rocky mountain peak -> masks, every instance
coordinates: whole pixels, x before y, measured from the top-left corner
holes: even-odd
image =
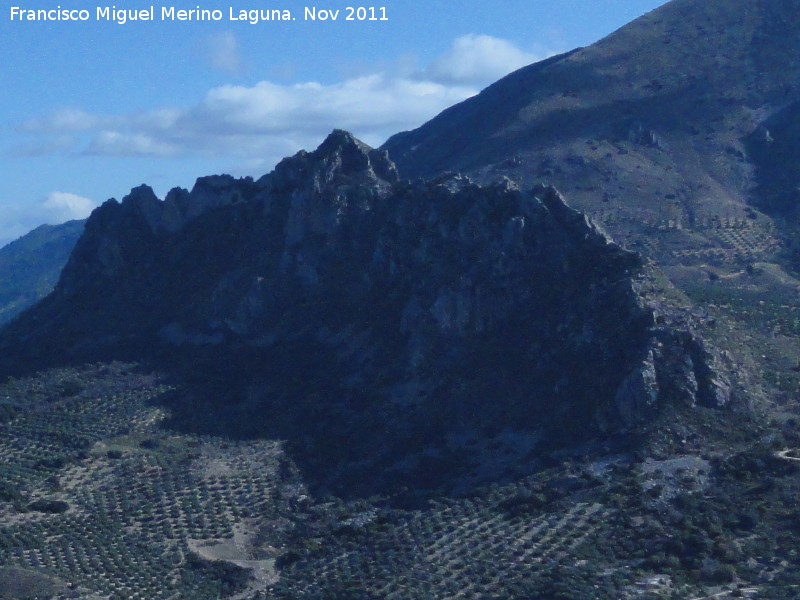
[[[155,204],[160,201],[151,187],[145,184],[139,186],[131,189],[130,193],[123,198],[122,204],[125,205],[129,204],[140,207],[150,204]]]
[[[363,184],[373,184],[384,186],[397,181],[398,175],[394,164],[389,160],[386,152],[373,149],[357,139],[350,133],[342,130],[334,130],[314,152],[302,151],[280,162],[274,171],[259,180],[260,184],[277,191],[299,186],[318,194],[336,187]]]
[[[334,233],[347,213],[363,214],[371,210],[375,201],[389,192],[391,185],[399,180],[396,169],[385,151],[373,149],[345,131],[335,129],[314,152],[302,151],[280,162],[273,172],[260,179],[258,183],[269,197],[270,206],[276,202],[287,206],[288,214],[285,231],[285,242],[288,249],[297,246],[311,234],[327,237]],[[287,255],[285,261],[294,260]]]
[[[136,213],[141,218],[145,221],[151,230],[156,230],[159,226],[161,218],[162,208],[162,202],[156,195],[150,186],[143,184],[133,189],[123,199],[121,205],[122,210]]]
[[[120,203],[110,201],[93,213],[54,294],[6,331],[7,358],[37,357],[46,343],[49,357],[152,359],[202,384],[172,408],[189,421],[211,413],[237,433],[304,441],[299,458],[334,488],[353,476],[373,491],[390,488],[424,473],[426,457],[455,447],[459,456],[438,479],[461,478],[470,468],[491,474],[480,447],[465,445],[468,440],[501,438],[513,430],[525,443],[505,449],[501,460],[510,472],[521,473],[533,467],[523,459],[537,445],[551,446],[637,426],[668,402],[701,403],[715,390],[713,357],[695,349],[693,339],[654,329],[653,315],[632,284],[643,263],[638,255],[619,247],[548,185],[525,190],[507,180],[483,186],[455,173],[429,181],[401,182],[384,152],[371,149],[346,132],[336,131],[315,151],[297,153],[257,182],[225,176],[200,179],[191,192],[175,189],[161,203],[148,187],[137,188]]]

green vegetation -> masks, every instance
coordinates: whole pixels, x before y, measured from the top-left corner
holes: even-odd
[[[674,600],[707,597],[791,598],[800,577],[795,561],[800,515],[794,502],[800,490],[800,469],[791,448],[800,447],[788,424],[784,435],[753,442],[762,430],[748,417],[722,419],[718,412],[698,409],[664,416],[650,431],[637,432],[648,446],[646,461],[633,454],[572,457],[517,481],[477,489],[462,497],[440,497],[414,509],[400,509],[393,498],[352,499],[312,498],[278,441],[231,441],[216,437],[179,434],[163,427],[167,414],[158,401],[173,388],[154,377],[123,364],[57,370],[0,385],[0,398],[21,408],[0,427],[0,597],[53,597],[69,583],[81,594],[111,599],[200,600],[235,597],[241,600],[409,600],[430,598],[484,600]],[[18,596],[2,596],[12,576],[26,584]],[[692,448],[718,448],[714,455],[693,454]],[[678,452],[676,439],[690,440]]]
[[[151,403],[168,387],[121,364],[50,372],[42,378],[10,382],[0,390],[23,406],[16,418],[3,425],[0,446],[0,473],[3,489],[0,506],[0,564],[56,576],[88,590],[112,597],[158,599],[176,597],[201,600],[243,591],[250,573],[232,563],[204,560],[190,550],[190,544],[235,538],[234,526],[248,519],[252,527],[271,515],[276,447],[274,443],[241,444],[226,448],[217,440],[174,437],[157,429],[164,413]],[[203,453],[211,463],[206,470],[198,460]]]

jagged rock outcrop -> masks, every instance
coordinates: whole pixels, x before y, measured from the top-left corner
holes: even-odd
[[[262,179],[204,178],[189,192],[174,189],[162,203],[148,187],[137,188],[120,203],[110,200],[93,213],[54,293],[6,332],[3,343],[7,358],[41,364],[43,359],[153,358],[196,384],[188,394],[172,399],[177,421],[203,429],[223,428],[243,435],[268,434],[289,440],[307,468],[337,490],[384,490],[413,480],[415,487],[470,484],[533,469],[533,451],[634,427],[649,419],[663,402],[722,404],[713,394],[714,367],[696,340],[654,329],[653,316],[632,287],[632,278],[642,265],[639,256],[616,245],[550,187],[522,191],[508,181],[484,187],[456,174],[428,182],[401,181],[385,153],[369,148],[345,132],[336,131],[315,151],[286,159]]]
[[[739,408],[774,401],[782,406],[791,392],[781,381],[793,380],[798,354],[798,327],[789,312],[800,287],[800,84],[800,0],[670,0],[594,44],[521,68],[414,130],[396,134],[383,145],[404,177],[433,177],[456,169],[482,184],[507,178],[524,188],[544,182],[568,196],[570,204],[600,225],[615,241],[649,259],[677,291],[672,300],[713,316],[719,328],[689,328],[698,345],[678,337],[660,340],[664,348],[652,350],[670,374],[684,381],[682,385],[663,384],[686,405],[727,406],[732,393]],[[632,374],[624,399],[634,394],[645,407],[651,394],[636,394],[653,371],[645,367]],[[706,374],[701,363],[715,364],[711,371],[725,371],[724,351],[732,355],[733,373],[723,377]],[[713,340],[724,352],[704,352],[705,338]]]

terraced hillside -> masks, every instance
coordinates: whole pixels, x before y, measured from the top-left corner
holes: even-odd
[[[0,560],[3,566],[51,576],[68,587],[112,598],[211,598],[264,587],[275,579],[274,556],[265,550],[251,551],[253,537],[284,503],[279,488],[280,443],[274,442],[236,442],[180,436],[158,429],[165,413],[152,402],[169,389],[152,376],[141,375],[125,365],[113,365],[51,372],[41,378],[5,385],[2,392],[5,407],[13,407],[4,422],[0,450],[0,476],[4,494],[0,522]],[[218,556],[226,558],[224,563],[212,562]]]
[[[404,510],[395,497],[347,500],[311,496],[279,440],[238,440],[181,434],[164,427],[169,412],[163,402],[178,386],[131,365],[113,363],[50,371],[31,378],[10,381],[0,387],[2,417],[0,451],[0,598],[170,599],[207,600],[223,597],[242,600],[357,599],[498,599],[537,598],[586,600],[720,598],[792,598],[800,578],[793,556],[800,515],[793,499],[800,488],[800,475],[794,453],[800,438],[789,424],[754,443],[752,434],[768,430],[745,414],[733,419],[709,408],[683,409],[636,433],[642,439],[639,453],[603,455],[600,451],[550,454],[550,467],[515,482],[432,499],[425,506]]]

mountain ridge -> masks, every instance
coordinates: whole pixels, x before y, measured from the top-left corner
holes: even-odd
[[[499,459],[510,473],[532,469],[523,457],[533,449],[612,435],[644,424],[666,404],[727,408],[739,393],[719,355],[692,330],[655,323],[653,312],[634,288],[634,275],[644,267],[638,256],[617,246],[550,187],[524,191],[506,182],[484,187],[456,175],[428,182],[401,181],[384,152],[373,150],[344,131],[334,131],[315,152],[298,152],[261,179],[202,178],[190,193],[176,188],[161,202],[146,185],[135,189],[120,202],[109,201],[93,212],[53,294],[6,328],[1,343],[7,372],[30,364],[39,369],[47,360],[150,359],[195,383],[184,397],[172,399],[175,422],[194,428],[221,427],[240,435],[267,435],[291,440],[308,470],[338,492],[389,490],[421,477],[432,487],[473,485],[466,473],[481,471],[483,445],[514,430],[527,441]],[[428,472],[430,451],[452,456],[434,475]],[[463,442],[481,438],[477,451]]]

